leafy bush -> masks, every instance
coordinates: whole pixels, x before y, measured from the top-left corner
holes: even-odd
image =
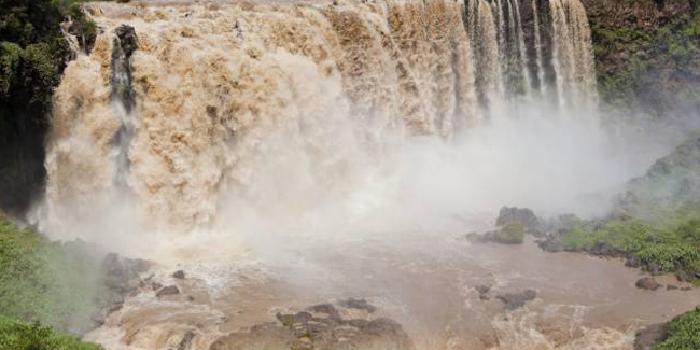
[[[654,264],[659,267],[660,271],[670,272],[678,270],[691,271],[695,271],[699,269],[700,253],[697,248],[683,244],[677,243],[672,244],[647,244],[642,249],[635,253],[640,259],[642,263],[647,265]]]
[[[95,344],[82,342],[76,337],[65,335],[55,333],[50,327],[43,326],[38,323],[28,324],[12,321],[8,319],[0,317],[0,349],[7,350],[99,350],[102,348]]]
[[[596,247],[607,247],[609,252],[619,252],[638,257],[643,266],[655,266],[663,272],[688,271],[700,271],[700,248],[697,243],[700,238],[700,222],[695,220],[684,222],[672,229],[660,228],[641,221],[628,219],[629,220],[612,220],[596,228],[592,223],[578,223],[561,235],[561,242],[566,250],[600,253],[595,251]]]
[[[695,310],[677,317],[668,324],[668,335],[665,340],[658,344],[652,349],[657,350],[695,350],[700,349],[700,308],[695,309]]]
[[[494,240],[502,243],[513,244],[522,243],[524,238],[524,228],[522,224],[516,223],[514,224],[509,224],[505,226],[496,233]]]

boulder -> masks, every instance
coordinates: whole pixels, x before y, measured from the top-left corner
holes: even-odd
[[[183,270],[180,270],[176,271],[170,276],[176,279],[181,279],[181,280],[185,278],[185,274]]]
[[[542,234],[542,224],[532,210],[525,208],[519,208],[515,207],[511,208],[507,207],[503,207],[500,211],[495,223],[496,227],[503,227],[508,225],[517,224],[522,225],[523,229],[529,234],[538,235]]]
[[[376,307],[368,303],[366,299],[360,299],[350,298],[345,300],[341,300],[338,304],[345,308],[354,309],[358,309],[367,311],[368,313],[372,313],[376,311]]]
[[[254,349],[291,349],[295,350],[308,349],[338,349],[355,350],[378,349],[410,350],[414,348],[403,328],[399,323],[387,318],[362,318],[344,319],[340,318],[337,307],[332,304],[321,304],[308,307],[305,311],[283,314],[279,312],[276,316],[278,322],[269,322],[253,325],[249,331],[234,332],[215,340],[209,349],[213,350]],[[363,299],[350,299],[338,301],[338,306],[346,308],[357,308],[365,310],[371,306]]]
[[[497,298],[504,302],[506,310],[510,311],[515,310],[524,306],[528,302],[536,298],[537,293],[532,290],[526,290],[516,293],[508,293],[495,296]]]
[[[666,324],[653,324],[642,329],[635,334],[634,345],[634,350],[652,350],[655,345],[667,337],[667,328]]]
[[[176,295],[180,293],[180,291],[178,287],[174,285],[169,285],[164,287],[156,293],[156,297],[160,298],[165,296]]]
[[[660,285],[653,277],[644,277],[635,282],[635,286],[639,289],[651,291],[655,291],[661,287],[661,283]]]

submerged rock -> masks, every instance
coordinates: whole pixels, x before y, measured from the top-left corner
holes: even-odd
[[[667,324],[653,324],[642,329],[635,334],[634,346],[634,350],[652,350],[655,345],[667,337]]]
[[[334,304],[321,304],[308,307],[305,311],[283,314],[279,312],[276,316],[278,322],[267,322],[254,325],[246,332],[234,332],[220,338],[213,342],[209,350],[280,349],[300,350],[305,349],[343,349],[352,350],[381,349],[410,350],[414,348],[402,326],[395,321],[385,318],[358,318],[346,319],[340,318],[338,310]],[[366,310],[376,308],[368,304],[365,299],[357,299],[352,298],[339,301],[338,305],[342,307]]]
[[[164,287],[156,293],[156,297],[162,297],[172,295],[176,295],[180,293],[180,291],[178,287],[174,285],[169,285]]]
[[[374,306],[369,304],[366,299],[360,299],[351,298],[344,300],[340,300],[339,305],[345,308],[354,309],[358,309],[367,311],[369,313],[374,313],[378,309]]]
[[[635,282],[635,286],[639,289],[653,291],[655,291],[661,287],[661,283],[660,285],[653,277],[644,277]]]
[[[524,306],[528,302],[536,298],[537,294],[534,290],[527,290],[517,293],[508,293],[495,296],[505,303],[505,308],[510,311],[515,310]]]
[[[185,279],[185,274],[183,270],[177,270],[179,271],[175,271],[172,275],[173,278],[178,279]]]

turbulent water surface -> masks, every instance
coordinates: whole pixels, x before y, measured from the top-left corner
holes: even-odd
[[[90,3],[84,6],[101,28],[93,51],[70,62],[55,96],[52,130],[47,146],[47,197],[35,214],[42,232],[59,239],[82,238],[127,255],[150,258],[160,266],[154,280],[172,284],[169,274],[179,266],[187,272],[179,295],[158,299],[148,287],[128,298],[124,309],[112,313],[105,324],[87,336],[111,349],[176,349],[186,333],[197,349],[207,349],[217,338],[244,327],[273,319],[276,310],[293,309],[352,296],[367,298],[386,316],[401,322],[419,349],[629,349],[634,330],[641,324],[661,320],[700,302],[697,292],[647,293],[632,288],[637,272],[611,261],[570,254],[543,254],[530,242],[521,246],[471,245],[460,237],[503,204],[527,205],[549,213],[568,210],[600,211],[608,191],[640,171],[656,154],[648,151],[640,160],[617,153],[599,126],[592,51],[586,12],[579,0],[359,1],[327,2],[201,2],[143,1],[130,4]],[[506,312],[498,298],[480,299],[474,286],[491,285],[494,295],[533,288],[539,296],[524,308]]]

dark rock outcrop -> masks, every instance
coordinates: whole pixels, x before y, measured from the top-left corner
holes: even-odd
[[[659,289],[661,286],[654,278],[650,277],[644,277],[635,282],[635,286],[639,289],[651,291],[655,291]]]
[[[178,287],[174,285],[169,285],[164,287],[157,292],[156,293],[156,297],[160,298],[161,297],[167,296],[180,294],[180,291]]]
[[[354,309],[358,309],[367,311],[369,313],[374,313],[377,309],[376,307],[368,303],[366,299],[349,298],[344,300],[339,301],[339,305],[345,308]]]
[[[506,310],[512,311],[522,307],[528,302],[534,300],[538,294],[532,290],[525,290],[517,293],[508,293],[497,295],[496,298],[504,302]]]
[[[655,345],[667,337],[667,324],[653,324],[642,329],[635,334],[634,346],[634,350],[652,350]]]
[[[297,350],[306,349],[346,349],[350,350],[381,349],[409,350],[414,348],[411,342],[400,324],[390,319],[384,318],[368,318],[346,319],[341,318],[339,308],[354,309],[377,310],[363,299],[350,298],[339,302],[337,306],[330,304],[322,304],[309,307],[304,311],[292,313],[278,313],[276,317],[278,322],[268,322],[254,325],[246,332],[236,332],[220,338],[211,345],[210,350],[236,350],[269,348]]]
[[[531,209],[512,207],[502,207],[500,211],[495,223],[496,227],[501,227],[512,224],[521,224],[527,233],[537,233],[542,227],[541,221],[537,217]]]

